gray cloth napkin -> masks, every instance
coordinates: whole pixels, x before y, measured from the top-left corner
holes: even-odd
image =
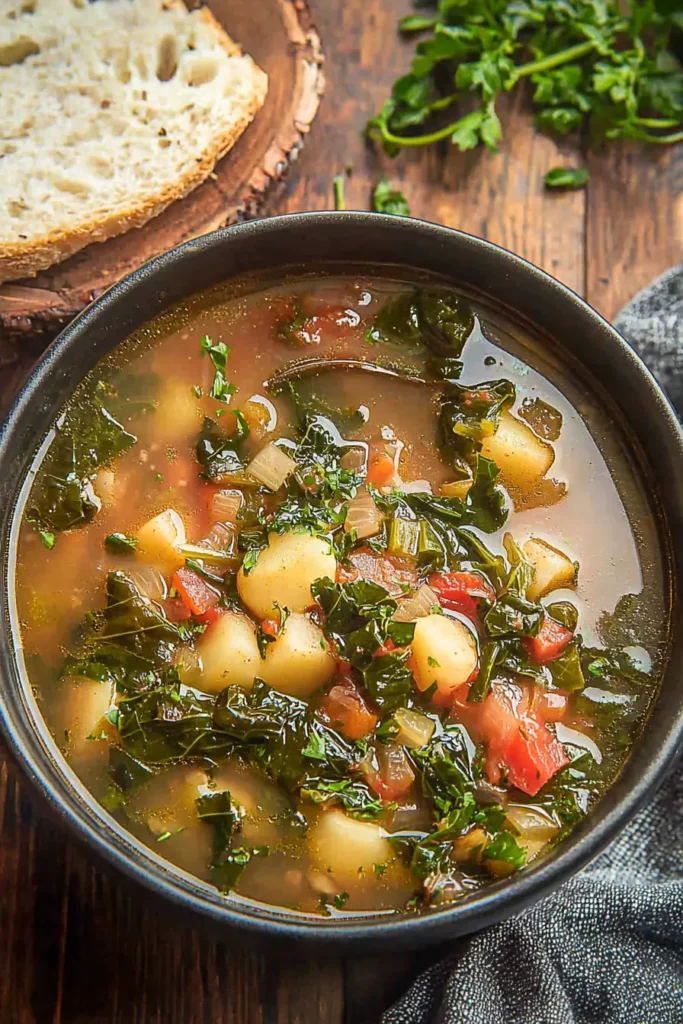
[[[655,799],[587,869],[520,916],[456,944],[441,961],[420,976],[400,1002],[384,1014],[383,1024],[596,1024],[683,1024],[683,767],[678,765]],[[669,271],[639,294],[618,314],[615,324],[651,368],[683,419],[683,265]],[[444,954],[435,948],[435,961]]]

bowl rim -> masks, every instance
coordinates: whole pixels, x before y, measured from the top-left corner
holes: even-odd
[[[277,908],[259,914],[252,908],[208,898],[209,885],[191,886],[144,846],[142,859],[136,857],[129,833],[117,825],[68,769],[50,736],[37,736],[22,689],[21,670],[8,623],[12,601],[11,544],[4,544],[0,586],[0,608],[5,624],[0,653],[0,728],[23,771],[72,833],[124,875],[179,907],[212,921],[263,937],[312,941],[319,947],[376,947],[379,939],[394,946],[415,946],[471,932],[501,920],[551,891],[600,852],[652,794],[683,747],[683,697],[661,745],[644,758],[643,769],[627,792],[613,799],[616,781],[595,809],[547,859],[513,877],[480,889],[473,898],[424,914],[325,919],[289,917]],[[145,281],[162,281],[169,272],[198,258],[216,255],[250,241],[263,244],[273,233],[309,229],[327,232],[355,225],[401,237],[421,235],[428,244],[451,246],[490,260],[492,269],[514,273],[548,293],[548,300],[572,308],[606,345],[609,353],[635,377],[652,404],[647,414],[664,440],[671,463],[683,467],[683,430],[673,409],[646,366],[616,330],[578,295],[531,263],[484,239],[429,222],[372,213],[331,211],[291,214],[248,222],[215,231],[155,257],[106,291],[81,313],[56,337],[25,382],[0,428],[0,467],[11,466],[18,457],[13,450],[14,437],[39,409],[41,387],[60,373],[73,389],[86,372],[74,357],[84,336],[97,323],[105,323],[123,300],[135,305],[136,292]],[[13,507],[22,486],[26,486],[25,472],[17,470],[23,479],[7,485],[5,538],[16,519]],[[683,488],[670,496],[677,515],[683,521]],[[669,661],[664,676],[665,683],[675,667]]]

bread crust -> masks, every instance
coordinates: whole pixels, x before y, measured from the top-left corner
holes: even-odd
[[[40,271],[62,261],[92,243],[100,242],[142,226],[161,213],[175,201],[184,197],[206,180],[216,164],[232,147],[250,123],[263,104],[267,93],[267,75],[247,55],[244,59],[251,65],[253,89],[249,104],[240,119],[227,130],[215,138],[213,145],[198,158],[195,165],[187,170],[176,182],[161,189],[157,195],[140,203],[133,202],[127,209],[108,216],[93,217],[79,224],[69,231],[57,230],[25,242],[0,243],[0,283],[34,276]],[[215,31],[219,43],[229,56],[241,56],[241,49],[231,38],[207,7],[200,9],[201,18]],[[175,0],[164,5],[168,7],[178,6]]]

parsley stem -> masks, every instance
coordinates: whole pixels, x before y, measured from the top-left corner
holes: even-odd
[[[664,144],[674,144],[683,141],[683,131],[678,132],[665,135],[656,135],[646,131],[644,131],[639,134],[638,138],[642,141]]]
[[[399,146],[414,146],[416,147],[431,144],[447,138],[453,133],[460,123],[460,118],[459,120],[431,133],[414,136],[401,136],[395,135],[388,129],[382,121],[377,122],[383,140]]]
[[[531,75],[540,72],[549,70],[568,62],[575,60],[591,52],[595,47],[595,41],[586,41],[542,59],[527,63],[516,68],[506,88],[511,88],[519,78]]]
[[[347,208],[345,206],[344,187],[344,181],[342,175],[336,175],[333,181],[335,210],[339,211],[343,211]]]
[[[662,118],[634,117],[631,122],[640,126],[658,129],[673,128],[678,128],[681,124],[681,120],[674,118]]]

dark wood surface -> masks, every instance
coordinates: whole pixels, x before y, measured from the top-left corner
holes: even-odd
[[[119,879],[104,872],[51,823],[33,801],[29,787],[5,761],[0,766],[0,1023],[205,1024],[364,1024],[375,1020],[421,969],[443,951],[425,951],[418,955],[324,961],[292,950],[290,955],[250,951],[239,941],[215,941],[187,925],[171,924],[140,892],[131,892]],[[544,193],[541,179],[549,166],[582,158],[574,143],[557,143],[534,134],[523,97],[512,97],[504,115],[505,137],[500,154],[459,154],[448,149],[407,155],[393,163],[366,150],[360,136],[366,117],[379,106],[393,77],[406,68],[410,51],[395,37],[396,18],[408,10],[407,0],[313,0],[313,17],[326,49],[327,94],[303,152],[286,182],[271,196],[268,213],[331,207],[333,175],[352,169],[346,185],[347,206],[367,209],[371,188],[382,172],[404,187],[414,215],[483,235],[540,265],[583,294],[604,314],[611,318],[631,294],[683,256],[683,146],[676,151],[646,151],[622,145],[588,159],[592,177],[587,191],[557,195]],[[0,365],[5,401],[30,366],[39,344],[26,338],[21,349],[0,348]]]

